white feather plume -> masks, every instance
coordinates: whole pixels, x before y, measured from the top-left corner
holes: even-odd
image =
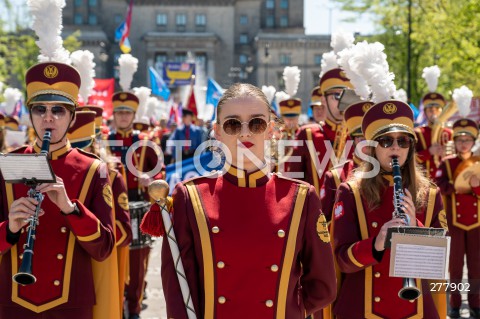
[[[158,98],[151,96],[147,98],[147,105],[145,115],[148,119],[156,118],[156,114],[158,110],[159,112],[161,107],[161,102]]]
[[[296,66],[288,66],[284,68],[283,77],[283,78],[285,85],[285,92],[292,97],[297,93],[298,88],[300,80],[300,69]]]
[[[473,92],[466,86],[461,86],[461,87],[454,90],[452,95],[453,99],[457,105],[458,109],[458,112],[461,117],[467,117],[469,114],[471,110],[471,104],[473,96]]]
[[[384,45],[378,42],[372,43],[370,44],[365,41],[357,44],[356,54],[354,56],[356,68],[355,72],[364,78],[372,92],[372,96],[371,100],[375,103],[391,99],[396,91],[395,85],[393,81],[395,77],[393,73],[389,71],[389,67],[386,54],[383,52],[384,48]]]
[[[409,102],[408,101],[408,99],[407,92],[403,89],[401,88],[397,90],[396,91],[394,95],[394,99],[399,100],[405,103]]]
[[[133,88],[134,93],[137,97],[139,99],[139,103],[137,111],[136,110],[135,120],[138,121],[144,117],[146,112],[147,102],[148,99],[151,94],[151,89],[146,87],[141,86],[143,87],[139,87]]]
[[[333,69],[338,68],[337,56],[334,51],[331,51],[327,52],[322,55],[321,68],[321,72],[319,76],[320,78],[327,72]]]
[[[347,49],[352,47],[355,40],[353,33],[341,31],[340,31],[333,33],[331,39],[331,46],[335,54],[337,54],[342,51],[342,50]]]
[[[93,53],[87,50],[78,50],[71,54],[72,65],[77,69],[80,75],[81,79],[81,86],[79,90],[79,94],[82,98],[85,104],[88,102],[88,99],[92,92],[95,85],[94,79],[95,75],[95,68],[94,57]]]
[[[433,66],[424,68],[422,76],[425,80],[427,84],[429,91],[430,92],[434,92],[437,90],[438,84],[438,80],[441,73],[440,68],[436,65]]]
[[[66,4],[65,0],[28,0],[27,4],[33,20],[32,27],[38,37],[38,41],[36,43],[40,49],[40,54],[38,57],[39,62],[53,61],[70,64],[70,54],[63,46],[63,40],[61,37],[61,32],[63,27],[62,22],[62,10]]]
[[[22,93],[19,89],[15,88],[6,88],[3,94],[5,99],[5,109],[6,115],[11,115],[13,112],[16,104],[22,97]]]
[[[354,87],[355,93],[363,100],[368,100],[371,94],[371,90],[366,81],[363,77],[359,72],[359,59],[356,59],[356,55],[362,54],[359,48],[361,49],[361,43],[357,44],[352,47],[339,52],[339,57],[338,61],[339,65],[346,74],[350,81]]]
[[[269,103],[272,104],[272,102],[275,97],[276,90],[274,86],[267,86],[263,85],[262,87],[262,91],[265,95]]]
[[[137,71],[138,67],[138,59],[129,54],[123,54],[118,58],[119,68],[119,83],[123,91],[129,91],[131,87],[131,84],[133,80],[133,74]]]
[[[278,105],[281,102],[290,98],[290,95],[289,95],[283,91],[280,91],[275,93],[275,98]]]

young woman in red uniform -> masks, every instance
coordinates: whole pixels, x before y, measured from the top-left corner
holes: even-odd
[[[421,296],[413,302],[398,298],[398,292],[403,287],[402,278],[389,277],[390,250],[383,248],[388,228],[407,225],[402,218],[392,218],[393,206],[393,180],[391,162],[394,156],[398,157],[402,172],[402,178],[405,195],[402,202],[404,212],[409,216],[409,226],[439,227],[441,220],[445,221],[445,215],[440,213],[443,209],[441,197],[437,187],[431,184],[415,163],[415,133],[413,127],[413,114],[409,106],[403,102],[391,100],[375,104],[365,114],[362,121],[362,130],[366,139],[378,142],[377,147],[369,147],[369,155],[372,159],[361,164],[359,171],[372,172],[374,160],[379,166],[379,173],[372,177],[362,176],[356,174],[347,182],[340,185],[333,211],[335,221],[334,244],[337,262],[343,274],[342,284],[336,302],[334,312],[338,319],[389,318],[439,318],[426,282],[417,280],[417,285],[423,287]]]
[[[235,84],[224,93],[217,107],[217,118],[214,128],[215,138],[221,142],[227,155],[224,169],[211,175],[188,180],[177,185],[173,193],[173,211],[174,227],[197,318],[274,318],[303,319],[309,314],[324,307],[334,300],[336,285],[332,254],[325,218],[320,209],[320,201],[313,187],[306,183],[269,173],[269,166],[265,159],[265,142],[271,138],[274,123],[270,120],[269,103],[261,90],[249,84]],[[162,248],[162,278],[168,317],[179,319],[187,317],[169,247],[166,243]]]
[[[436,181],[446,198],[446,208],[449,231],[451,238],[451,245],[449,266],[451,283],[462,283],[465,254],[467,259],[468,277],[471,286],[468,298],[471,318],[480,318],[480,296],[479,292],[480,266],[480,182],[479,173],[470,175],[469,179],[465,180],[466,188],[462,189],[454,186],[457,178],[462,178],[461,172],[480,160],[480,157],[472,156],[472,148],[478,135],[478,128],[475,121],[463,118],[456,121],[453,125],[453,132],[456,154],[446,158],[440,166],[436,174]],[[450,303],[451,309],[449,313],[450,318],[460,318],[461,295],[459,291],[452,291],[450,295]]]

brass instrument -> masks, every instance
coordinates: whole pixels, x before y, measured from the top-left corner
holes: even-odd
[[[453,101],[447,105],[442,111],[440,115],[436,118],[434,123],[432,127],[431,138],[431,145],[436,144],[443,141],[446,137],[442,137],[441,131],[444,126],[445,122],[458,111],[458,105]],[[434,161],[437,167],[439,166],[440,160],[439,156],[434,156]]]
[[[333,146],[333,150],[337,159],[340,159],[344,150],[347,138],[347,126],[344,119],[337,127],[334,143]],[[348,154],[344,155],[347,156]]]
[[[405,195],[403,189],[401,172],[399,162],[397,157],[392,157],[392,172],[394,183],[394,207],[393,218],[400,218],[406,221],[408,226],[409,217],[401,208],[400,200]],[[403,278],[403,287],[399,290],[398,295],[401,299],[408,300],[414,300],[420,297],[421,293],[419,289],[416,287],[415,278]]]
[[[464,194],[470,193],[472,190],[470,184],[470,179],[472,175],[477,175],[480,179],[480,156],[473,156],[468,159],[463,160],[455,170],[453,175],[454,187],[457,193]]]
[[[44,198],[44,195],[36,190],[37,182],[27,183],[30,188],[28,192],[28,196],[35,199],[38,203],[36,206],[34,215],[28,219],[30,223],[28,227],[28,232],[26,242],[24,245],[24,250],[22,262],[17,273],[11,278],[17,283],[23,285],[30,285],[36,283],[36,278],[32,273],[32,264],[34,252],[33,253],[36,233],[36,228],[39,223],[39,213],[41,209],[41,204]],[[42,140],[42,148],[40,154],[44,154],[48,156],[49,149],[51,138],[51,131],[47,129]]]

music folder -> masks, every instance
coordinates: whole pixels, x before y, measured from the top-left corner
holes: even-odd
[[[0,154],[0,170],[6,183],[22,183],[27,184],[31,183],[35,184],[44,183],[56,183],[56,178],[46,154]]]

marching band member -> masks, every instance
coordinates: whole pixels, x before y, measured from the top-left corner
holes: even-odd
[[[87,111],[83,110],[76,113],[76,120],[73,126],[69,130],[67,137],[70,142],[72,147],[81,149],[96,155],[106,163],[108,167],[108,173],[110,180],[112,189],[113,211],[115,223],[115,251],[111,256],[110,264],[104,271],[100,271],[97,275],[102,282],[102,286],[107,286],[106,292],[100,291],[97,293],[105,293],[109,301],[101,304],[97,303],[94,313],[97,312],[100,318],[111,316],[115,316],[120,317],[123,310],[123,305],[125,285],[125,280],[127,279],[128,259],[128,246],[132,240],[132,230],[130,221],[127,192],[124,175],[123,167],[120,162],[117,165],[105,156],[99,156],[102,154],[96,140],[96,117],[97,113],[93,111]],[[114,294],[118,290],[117,296]]]
[[[313,187],[305,183],[272,174],[265,158],[264,143],[270,139],[273,132],[273,123],[270,119],[269,103],[260,89],[248,84],[234,84],[224,93],[217,106],[217,120],[214,126],[215,138],[224,145],[227,162],[222,172],[185,181],[177,185],[173,194],[173,210],[174,228],[193,302],[198,318],[300,318],[324,307],[333,301],[336,289],[335,277],[329,237],[325,218],[320,209],[320,202]],[[169,246],[165,243],[162,247],[162,280],[167,306],[168,317],[179,319],[187,317]],[[252,156],[240,156],[244,152]]]
[[[324,142],[329,142],[334,146],[338,129],[340,129],[340,123],[343,117],[338,108],[338,104],[342,90],[345,88],[353,88],[349,80],[341,69],[335,68],[325,73],[320,80],[320,87],[322,94],[321,98],[322,104],[326,106],[327,112],[327,118],[323,126],[316,123],[302,126],[297,133],[296,140],[300,143],[293,148],[292,159],[288,164],[288,172],[293,173],[303,173],[304,175],[302,179],[314,186],[318,195],[325,176],[324,171],[329,169],[330,163],[330,157],[328,158],[324,169],[317,167],[317,163],[322,164],[325,156],[327,155],[327,148]],[[317,154],[310,154],[308,147],[307,142],[312,143]]]
[[[1,186],[2,210],[0,228],[0,249],[2,256],[0,275],[4,286],[0,295],[0,318],[38,318],[40,314],[49,318],[92,318],[95,295],[92,271],[92,260],[104,261],[111,253],[115,243],[113,231],[111,187],[108,178],[100,176],[104,165],[94,157],[71,147],[66,137],[67,131],[74,121],[80,77],[77,71],[69,65],[53,62],[44,62],[36,65],[28,70],[26,75],[27,95],[27,106],[30,111],[30,117],[38,138],[35,145],[17,149],[14,153],[31,154],[39,153],[43,143],[42,139],[47,129],[51,129],[50,163],[57,179],[57,183],[48,183],[37,186],[37,190],[46,195],[41,207],[45,213],[39,219],[43,221],[37,228],[35,244],[34,271],[38,281],[30,286],[20,286],[11,279],[21,261],[26,236],[25,227],[27,218],[34,214],[34,210],[37,203],[33,198],[26,197],[28,188],[21,184],[5,184],[2,177]]]
[[[311,95],[310,107],[312,110],[312,114],[314,123],[317,123],[323,125],[325,122],[327,115],[326,107],[322,104],[322,99],[321,101],[322,93],[321,89],[318,85],[312,90]]]
[[[440,125],[444,123],[438,123],[438,118],[446,104],[445,98],[440,94],[436,92],[440,71],[438,66],[424,68],[423,75],[426,81],[430,91],[422,99],[422,103],[424,107],[424,114],[428,124],[416,128],[415,130],[418,142],[416,145],[416,149],[418,156],[418,160],[428,173],[428,175],[433,181],[435,178],[435,174],[437,169],[437,165],[435,161],[435,157],[440,159],[445,156],[446,152],[445,146],[447,142],[451,140],[451,130],[447,128],[442,128],[439,136],[432,136],[432,129],[435,124]]]
[[[398,292],[402,287],[402,278],[389,277],[389,259],[390,251],[384,248],[386,233],[388,228],[406,225],[402,218],[392,218],[393,204],[393,181],[391,163],[393,155],[399,158],[406,195],[402,201],[402,209],[410,218],[410,226],[439,226],[445,217],[440,193],[419,170],[415,162],[415,135],[413,127],[413,112],[407,104],[399,101],[392,100],[375,104],[366,113],[362,121],[362,129],[366,139],[378,142],[377,148],[369,147],[369,155],[380,163],[380,173],[372,178],[363,178],[355,175],[347,182],[340,185],[333,210],[335,222],[334,243],[337,262],[343,274],[343,280],[334,311],[338,319],[370,318],[374,316],[381,318],[439,318],[426,281],[422,281],[422,296],[414,302],[403,300],[398,297]],[[373,166],[370,161],[361,163],[360,169],[364,172],[370,172]]]
[[[136,68],[126,68],[122,65],[135,64],[139,61],[130,55],[122,55],[119,60],[120,66],[120,82],[124,91],[115,93],[113,97],[113,115],[116,130],[112,131],[108,136],[108,141],[121,142],[120,146],[116,145],[109,148],[113,156],[119,157],[126,170],[128,193],[128,202],[149,200],[147,189],[148,185],[152,180],[163,178],[162,168],[163,164],[160,152],[144,133],[133,130],[133,123],[136,111],[139,106],[139,99],[135,94],[128,92],[133,75],[130,73],[130,81],[126,81],[126,70],[135,70]],[[131,247],[129,259],[130,265],[130,280],[126,288],[126,296],[130,319],[139,318],[145,285],[145,279],[148,262],[148,257],[151,249],[148,244],[141,247]],[[135,142],[139,145],[136,149],[131,147]],[[132,166],[126,164],[131,160]],[[146,144],[138,144],[145,140]]]
[[[479,132],[475,121],[462,117],[453,124],[453,135],[456,154],[448,157],[441,164],[436,175],[436,181],[446,198],[446,207],[449,232],[451,237],[450,262],[450,280],[454,283],[461,283],[463,278],[464,258],[466,254],[468,274],[468,279],[472,287],[471,292],[467,295],[471,318],[480,318],[480,300],[478,280],[480,279],[480,178],[479,172],[470,175],[465,181],[466,189],[455,189],[456,180],[462,178],[460,174],[471,165],[480,161],[479,157],[472,156],[472,148]],[[451,291],[450,296],[450,303],[451,309],[449,313],[449,318],[460,318],[461,294],[457,291]]]
[[[336,191],[341,183],[348,179],[353,170],[359,167],[361,159],[354,154],[353,158],[344,163],[342,163],[328,171],[325,176],[324,183],[321,188],[320,197],[322,204],[322,210],[326,217],[328,222],[330,222],[332,217],[332,211],[335,200]],[[350,137],[354,142],[352,147],[355,148],[361,141],[365,140],[361,128],[362,119],[364,114],[373,104],[372,102],[363,101],[363,102],[354,103],[346,108],[344,115],[348,133]]]

